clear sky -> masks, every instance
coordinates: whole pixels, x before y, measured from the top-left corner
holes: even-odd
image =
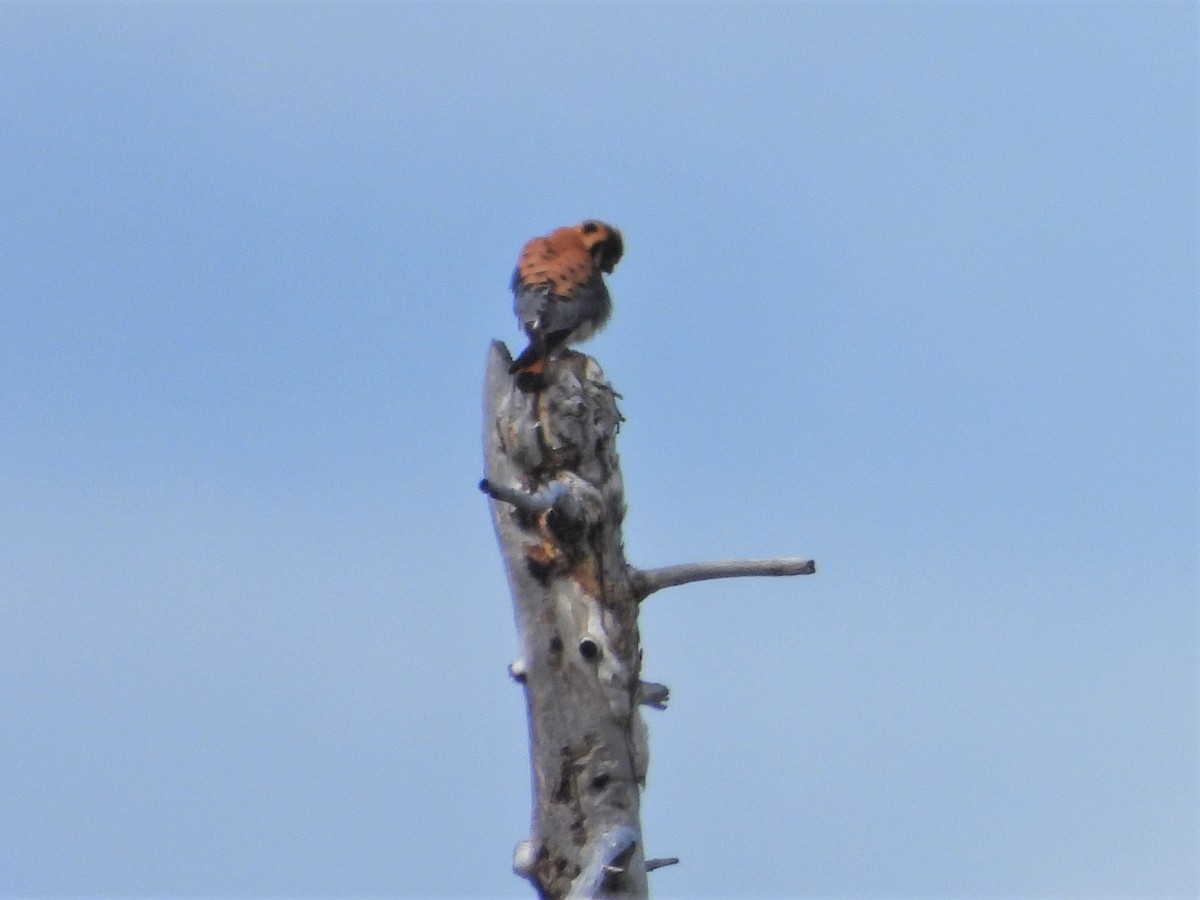
[[[0,894],[530,896],[510,870],[512,847],[529,832],[524,701],[504,673],[517,648],[509,599],[479,480],[481,370],[492,337],[519,343],[506,283],[525,239],[592,216],[621,226],[628,254],[610,280],[617,312],[590,348],[623,397],[628,556],[643,567],[730,556],[813,555],[817,576],[691,585],[653,596],[642,613],[646,677],[672,686],[671,709],[650,715],[652,761],[642,814],[648,854],[684,860],[650,876],[658,896],[1194,896],[1200,886],[1197,663],[1197,6],[1192,3],[776,3],[770,4],[0,3]]]

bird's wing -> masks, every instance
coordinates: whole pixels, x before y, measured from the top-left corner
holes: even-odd
[[[513,308],[527,335],[540,337],[546,346],[552,346],[563,339],[584,322],[603,320],[610,300],[608,292],[601,276],[597,273],[578,286],[567,296],[556,295],[547,284],[518,287]]]
[[[550,286],[546,283],[529,285],[523,283],[519,277],[518,273],[514,273],[513,283],[514,299],[514,312],[522,329],[531,336],[542,328],[543,317],[550,302]]]

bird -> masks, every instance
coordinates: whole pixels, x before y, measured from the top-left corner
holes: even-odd
[[[527,242],[521,251],[511,281],[515,314],[530,343],[511,364],[509,374],[539,371],[544,361],[569,345],[587,340],[603,327],[612,312],[611,300],[602,276],[612,272],[624,251],[622,235],[617,228],[597,220],[586,220],[576,225],[563,227]]]

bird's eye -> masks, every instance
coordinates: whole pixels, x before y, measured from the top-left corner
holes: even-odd
[[[591,234],[596,232],[599,228],[598,224],[593,221],[587,221],[582,224],[581,229],[584,234]]]

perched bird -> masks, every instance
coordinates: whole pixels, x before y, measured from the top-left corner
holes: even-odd
[[[510,373],[537,370],[541,362],[570,344],[587,340],[605,324],[611,312],[611,301],[601,274],[611,272],[623,254],[622,236],[616,228],[597,220],[588,220],[577,225],[559,228],[544,236],[532,239],[522,249],[512,279],[515,315],[529,338],[529,345],[510,366]]]

